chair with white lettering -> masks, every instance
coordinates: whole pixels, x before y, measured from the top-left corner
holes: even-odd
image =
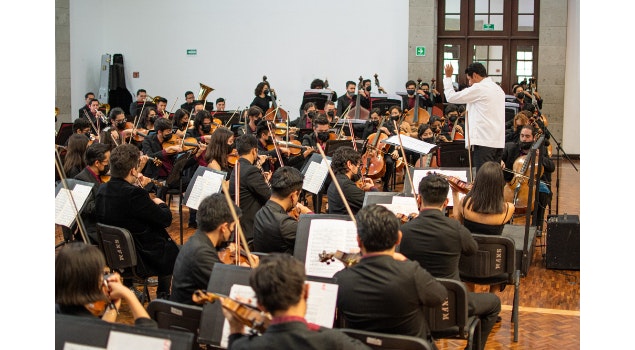
[[[514,285],[514,290],[512,316],[512,321],[514,324],[514,342],[518,342],[518,318],[519,296],[520,272],[516,266],[516,251],[514,241],[510,237],[472,233],[472,237],[478,242],[478,249],[476,253],[470,256],[461,256],[459,265],[460,277],[463,282],[481,285],[499,286],[502,292],[507,285]]]
[[[404,349],[413,350],[431,350],[435,348],[427,341],[418,337],[392,334],[373,332],[347,328],[339,329],[339,330],[351,337],[359,340],[368,346],[373,349],[392,350],[400,350]]]

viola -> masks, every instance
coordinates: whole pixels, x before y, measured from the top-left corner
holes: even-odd
[[[196,138],[192,137],[189,137],[184,139],[177,137],[172,137],[169,141],[165,141],[162,143],[163,149],[167,149],[169,147],[178,145],[181,146],[183,151],[187,151],[191,150],[196,149],[199,147],[199,143],[197,142]]]
[[[251,266],[247,253],[243,249],[238,256],[236,253],[235,243],[232,242],[226,247],[220,250],[218,253],[219,258],[224,264],[233,265]]]
[[[325,262],[323,263],[329,264],[337,259],[343,263],[347,267],[357,264],[361,259],[361,253],[346,253],[339,250],[331,253],[327,253],[326,250],[319,254],[319,258],[320,262]]]
[[[218,299],[220,302],[222,307],[227,310],[238,320],[244,325],[258,332],[263,333],[268,327],[271,321],[271,315],[262,311],[251,305],[235,300],[223,295],[202,290],[196,290],[192,296],[192,300],[197,304],[203,304],[206,302],[213,303]]]
[[[408,222],[417,217],[418,217],[419,213],[411,213],[408,215],[407,215],[400,213],[395,213],[396,217],[399,219],[401,224],[404,224]]]
[[[231,152],[227,157],[227,160],[230,167],[234,167],[239,157],[237,149],[233,148]]]
[[[472,184],[464,181],[458,178],[453,176],[449,176],[444,174],[430,171],[428,171],[427,174],[428,175],[434,174],[439,176],[445,178],[453,188],[457,190],[461,193],[466,194],[472,189]]]

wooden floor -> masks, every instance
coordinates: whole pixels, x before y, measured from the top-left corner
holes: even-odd
[[[513,342],[514,325],[510,322],[513,297],[513,289],[510,285],[502,292],[497,292],[503,305],[501,313],[502,321],[495,326],[488,340],[486,349],[580,349],[580,271],[547,269],[545,263],[546,241],[547,232],[540,238],[536,238],[533,260],[526,277],[521,278],[520,289],[519,335],[518,342]],[[559,215],[566,213],[573,215],[580,215],[580,175],[566,159],[560,161],[559,172],[559,187],[556,194],[555,184],[557,171],[553,173],[554,195],[552,202],[551,214],[555,215],[557,202]],[[178,199],[174,198],[171,203],[174,218],[169,233],[177,243],[180,243]],[[436,343],[440,350],[451,349],[464,349],[466,342],[458,340],[440,340]],[[196,231],[187,227],[188,211],[184,208],[184,242]],[[123,323],[131,323],[130,310],[123,304],[119,321]],[[61,232],[56,228],[56,244],[62,240]],[[574,161],[575,167],[580,170],[579,161]],[[151,288],[151,297],[155,297],[155,288]],[[517,219],[515,224],[523,224]],[[397,190],[402,189],[399,184]]]

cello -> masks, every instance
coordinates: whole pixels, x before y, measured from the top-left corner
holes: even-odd
[[[353,117],[352,118],[356,120],[367,120],[370,114],[370,112],[365,108],[361,106],[360,102],[361,96],[359,92],[358,91],[356,98],[355,108],[353,112],[352,108],[346,115],[349,118]],[[358,88],[360,91],[363,87],[363,77],[361,76],[360,75],[359,80]],[[350,114],[352,113],[353,115]]]
[[[286,122],[288,118],[287,112],[283,109],[278,107],[276,100],[275,90],[272,89],[267,80],[266,75],[263,75],[263,81],[267,83],[271,92],[271,98],[272,104],[270,108],[264,113],[265,117],[264,118],[268,121],[275,121]]]
[[[419,106],[419,98],[420,94],[415,91],[415,103],[413,108],[405,113],[404,120],[413,126],[417,126],[421,124],[424,124],[428,123],[430,116],[427,110]],[[418,82],[417,90],[421,88],[422,81],[419,77]]]
[[[383,143],[380,146],[380,141],[387,139],[387,135],[381,132],[381,127],[384,122],[386,117],[384,115],[377,126],[377,132],[368,136],[367,141],[367,145],[365,153],[362,156],[362,174],[366,177],[373,179],[382,178],[386,171],[386,166],[384,158],[384,147],[387,145]]]
[[[520,156],[514,161],[513,168],[514,176],[504,188],[504,200],[515,205],[515,214],[525,214],[528,206],[529,192],[528,182],[530,171],[530,163],[531,153],[529,154]],[[539,179],[542,175],[542,173],[538,173],[540,157],[536,153],[534,168],[535,180]],[[535,203],[532,201],[531,211],[533,211]]]

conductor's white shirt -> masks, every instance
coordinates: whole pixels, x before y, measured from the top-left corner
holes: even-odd
[[[474,83],[471,87],[466,88],[461,91],[454,91],[451,77],[444,77],[443,84],[447,102],[455,104],[466,104],[467,117],[465,134],[466,144],[484,146],[494,148],[504,148],[505,142],[505,94],[501,87],[493,81],[490,77],[486,77],[478,83]]]

